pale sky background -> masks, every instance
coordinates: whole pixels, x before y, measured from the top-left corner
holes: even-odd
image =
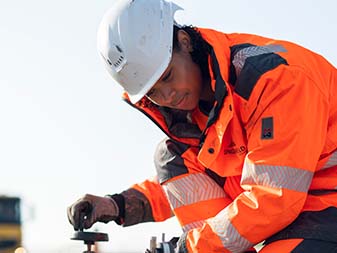
[[[99,195],[119,192],[154,174],[153,155],[156,145],[165,135],[143,115],[119,99],[122,89],[115,84],[105,71],[96,51],[96,35],[97,27],[104,13],[115,0],[60,0],[56,1],[42,0],[0,0],[0,190],[0,194],[23,197],[24,244],[31,253],[50,252],[82,252],[85,246],[78,242],[69,240],[73,231],[67,220],[66,208],[83,194],[88,193]],[[176,18],[181,23],[213,28],[228,32],[246,32],[293,41],[320,53],[337,66],[337,0],[282,0],[277,1],[257,0],[207,0],[176,0],[186,10],[177,13]],[[123,229],[113,223],[95,226],[101,231],[109,233],[110,241],[101,246],[109,252],[143,252],[149,244],[150,236],[159,236],[165,231],[167,238],[180,235],[181,231],[175,220],[156,224],[143,224]]]

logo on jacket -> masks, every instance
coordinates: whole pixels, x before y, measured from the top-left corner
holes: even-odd
[[[268,117],[266,118],[262,118],[262,126],[261,135],[261,139],[273,139],[273,117]]]
[[[224,150],[224,153],[225,155],[238,154],[240,155],[245,153],[247,149],[244,145],[242,145],[238,147],[237,148],[236,144],[232,141],[228,147],[228,148]]]

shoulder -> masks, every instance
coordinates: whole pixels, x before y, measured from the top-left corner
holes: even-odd
[[[282,45],[278,44],[259,46],[254,45],[249,43],[243,43],[231,47],[230,81],[231,84],[235,86],[234,91],[243,98],[247,100],[249,99],[252,92],[259,79],[265,74],[270,71],[275,69],[281,65],[288,65],[287,60],[278,54],[280,52],[285,52],[286,50]]]

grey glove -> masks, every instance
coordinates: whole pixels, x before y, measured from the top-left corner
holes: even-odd
[[[98,222],[102,222],[107,223],[118,218],[119,214],[119,209],[117,204],[112,198],[108,197],[103,197],[87,194],[78,200],[67,209],[67,214],[69,221],[73,226],[75,230],[87,229],[91,227],[94,223]]]

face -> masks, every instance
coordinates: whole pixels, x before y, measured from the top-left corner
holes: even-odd
[[[187,33],[183,31],[178,31],[178,38],[180,49],[174,50],[171,61],[169,65],[161,77],[147,94],[146,96],[154,103],[160,106],[163,106],[175,109],[186,110],[191,110],[198,106],[198,103],[201,95],[203,84],[202,75],[199,66],[195,63],[193,61],[190,54],[192,47],[190,43],[190,39]]]

